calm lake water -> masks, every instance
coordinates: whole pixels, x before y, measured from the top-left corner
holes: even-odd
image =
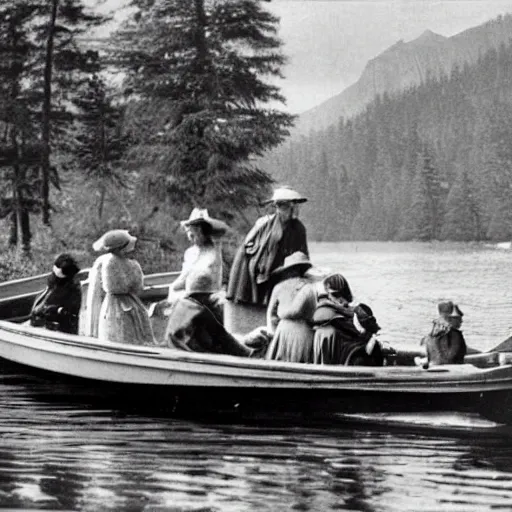
[[[512,430],[470,415],[373,415],[335,418],[327,425],[311,425],[306,421],[285,424],[277,421],[239,424],[229,418],[212,420],[161,417],[122,410],[95,397],[79,398],[78,390],[24,373],[18,367],[0,363],[0,509],[16,509],[102,511],[220,511],[224,512],[297,511],[456,512],[512,510]],[[381,337],[397,344],[414,346],[428,329],[439,299],[453,298],[465,312],[464,332],[469,343],[479,349],[489,348],[507,337],[511,324],[512,298],[512,252],[477,245],[451,244],[342,243],[313,245],[312,258],[317,265],[341,271],[349,280],[357,299],[371,305],[383,329]]]

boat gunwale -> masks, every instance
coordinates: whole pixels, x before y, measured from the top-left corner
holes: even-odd
[[[329,382],[336,378],[348,381],[352,379],[360,386],[367,384],[424,385],[435,384],[438,389],[432,388],[431,392],[445,393],[451,391],[445,386],[458,387],[485,387],[486,391],[512,380],[512,371],[501,377],[493,374],[506,372],[512,369],[511,365],[488,368],[477,368],[470,364],[435,367],[430,370],[412,366],[396,366],[374,367],[369,372],[366,366],[360,368],[341,366],[331,367],[320,365],[251,359],[219,354],[191,353],[166,347],[144,348],[138,346],[98,340],[94,338],[71,335],[52,330],[50,335],[45,329],[0,321],[0,331],[6,331],[22,337],[27,340],[27,344],[9,340],[2,342],[15,344],[33,350],[39,350],[45,353],[50,351],[33,344],[42,340],[52,345],[68,346],[94,352],[103,352],[124,357],[139,357],[142,368],[144,360],[155,360],[163,362],[185,363],[204,367],[208,366],[213,370],[232,368],[243,370],[250,370],[260,373],[276,372],[281,376],[294,374],[300,377],[290,383],[301,381],[316,384],[321,384],[322,377]],[[87,359],[104,363],[113,362],[88,355],[69,354],[64,350],[53,350],[54,354]],[[116,364],[133,365],[133,362],[118,360]],[[165,367],[153,367],[154,370],[165,370]],[[438,379],[439,373],[448,378]],[[418,389],[411,389],[410,392],[418,392]],[[399,392],[408,392],[405,388]]]

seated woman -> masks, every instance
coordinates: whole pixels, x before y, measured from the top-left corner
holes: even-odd
[[[323,282],[325,292],[320,294],[318,305],[313,317],[314,335],[314,363],[322,364],[380,366],[384,363],[379,344],[372,339],[373,335],[377,333],[380,328],[377,323],[370,308],[364,304],[360,304],[354,307],[349,304],[353,299],[350,287],[344,277],[340,274],[333,274],[326,277]]]
[[[460,364],[464,362],[464,358],[467,352],[467,346],[463,335],[460,330],[463,314],[459,307],[451,301],[438,303],[438,309],[439,317],[433,321],[433,325],[430,333],[421,340],[421,344],[426,348],[428,364],[438,365],[449,364]]]
[[[78,319],[81,303],[81,291],[80,284],[76,276],[79,271],[79,267],[73,257],[68,254],[60,254],[54,262],[52,272],[48,278],[47,287],[35,300],[30,315],[30,325],[35,326],[41,326],[71,334],[78,334]]]
[[[154,344],[154,337],[148,314],[139,296],[143,289],[143,274],[139,263],[130,257],[135,248],[137,239],[124,230],[111,230],[98,239],[93,245],[94,251],[106,253],[97,258],[90,272],[87,299],[86,317],[83,323],[84,335],[92,336],[104,340],[126,343],[143,344]]]
[[[187,282],[193,279],[195,274],[209,273],[212,279],[210,289],[207,293],[210,304],[218,319],[222,322],[222,304],[218,293],[222,286],[222,256],[221,245],[218,239],[228,231],[229,227],[224,222],[210,217],[207,210],[194,208],[189,219],[181,222],[189,239],[194,244],[185,251],[181,273],[178,277],[170,286],[167,300],[162,301],[153,307],[153,311],[157,316],[161,316],[173,302],[186,293]]]
[[[310,325],[316,306],[316,293],[313,286],[303,274],[312,266],[305,253],[298,251],[285,258],[283,265],[272,272],[272,277],[279,280],[272,291],[267,311],[267,330],[272,339],[266,354],[266,359],[294,362],[311,363],[313,359],[313,331]]]
[[[193,278],[187,280],[187,290],[185,295],[176,299],[170,309],[164,341],[165,346],[193,352],[200,352],[235,355],[247,358],[253,354],[253,350],[238,340],[227,331],[210,308],[209,297],[212,284],[212,275],[208,272],[194,274]]]

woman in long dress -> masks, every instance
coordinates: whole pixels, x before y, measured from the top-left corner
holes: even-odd
[[[134,250],[137,239],[124,230],[110,230],[93,244],[94,251],[106,253],[97,258],[90,272],[87,299],[86,317],[83,323],[84,334],[106,340],[124,343],[143,344],[151,344],[155,342],[151,325],[146,309],[139,297],[143,289],[143,273],[139,263],[134,259],[129,257]]]
[[[284,259],[284,264],[273,272],[273,277],[281,279],[273,289],[267,309],[267,331],[273,337],[266,354],[266,359],[293,362],[311,363],[313,359],[313,331],[310,325],[316,306],[316,292],[311,282],[303,275],[312,265],[305,254],[301,252],[296,252]]]

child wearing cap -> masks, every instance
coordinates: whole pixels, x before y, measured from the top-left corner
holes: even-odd
[[[461,327],[463,314],[459,307],[451,301],[445,301],[438,304],[438,309],[439,317],[433,321],[433,325],[430,333],[421,340],[421,344],[425,346],[427,354],[427,359],[429,364],[437,365],[450,364],[459,364],[463,363],[467,350],[466,342],[460,328]]]

